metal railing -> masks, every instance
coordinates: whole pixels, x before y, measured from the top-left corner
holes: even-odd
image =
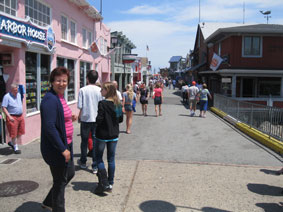
[[[246,124],[262,132],[283,142],[283,109],[262,105],[246,102],[240,101],[218,94],[214,94],[214,107],[215,107],[229,115],[237,120]]]

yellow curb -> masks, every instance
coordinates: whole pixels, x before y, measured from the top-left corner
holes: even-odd
[[[259,131],[254,128],[252,128],[248,125],[240,122],[236,122],[234,126],[243,132],[261,143],[266,146],[273,150],[281,155],[283,155],[283,142],[282,142]],[[209,109],[221,117],[224,118],[228,115],[227,114],[220,110],[214,107],[212,107]]]
[[[268,135],[261,132],[255,129],[250,127],[246,124],[238,122],[235,126],[240,130],[251,137],[258,141],[264,145],[270,148],[281,155],[283,154],[283,143],[280,141],[272,137],[269,137]]]
[[[210,110],[217,114],[218,115],[223,118],[226,116],[227,116],[227,114],[220,110],[214,107],[210,107]]]

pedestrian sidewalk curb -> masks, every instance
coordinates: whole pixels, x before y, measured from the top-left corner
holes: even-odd
[[[233,125],[238,129],[240,130],[254,139],[258,141],[269,148],[278,153],[282,156],[283,154],[283,143],[280,141],[268,135],[263,133],[256,129],[251,127],[248,125],[241,122],[240,122],[222,111],[214,107],[211,107],[210,110]]]

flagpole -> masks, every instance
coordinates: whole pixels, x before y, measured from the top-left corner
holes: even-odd
[[[147,47],[145,47],[145,56],[147,59]]]

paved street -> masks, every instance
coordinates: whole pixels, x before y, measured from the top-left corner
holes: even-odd
[[[76,166],[76,175],[66,190],[66,212],[93,212],[153,212],[222,211],[262,211],[275,212],[283,211],[283,196],[280,194],[283,188],[283,176],[275,176],[274,172],[282,167],[282,158],[245,135],[209,111],[206,118],[190,117],[187,108],[181,103],[178,91],[165,90],[165,98],[163,106],[163,116],[155,117],[153,101],[150,100],[147,117],[141,116],[141,109],[139,103],[133,120],[132,135],[125,134],[125,121],[120,128],[121,132],[116,154],[116,175],[113,193],[103,197],[97,196],[93,193],[98,178],[89,171],[81,170]],[[17,180],[30,180],[39,184],[38,189],[25,194],[9,197],[0,197],[0,212],[42,212],[47,210],[41,209],[40,204],[47,193],[52,183],[48,167],[42,160],[39,149],[39,141],[37,140],[21,148],[23,153],[19,155],[13,155],[7,145],[0,146],[0,162],[6,159],[21,158],[13,164],[0,164],[0,183]],[[79,156],[80,137],[79,132],[79,125],[75,124],[74,148],[75,162]]]

